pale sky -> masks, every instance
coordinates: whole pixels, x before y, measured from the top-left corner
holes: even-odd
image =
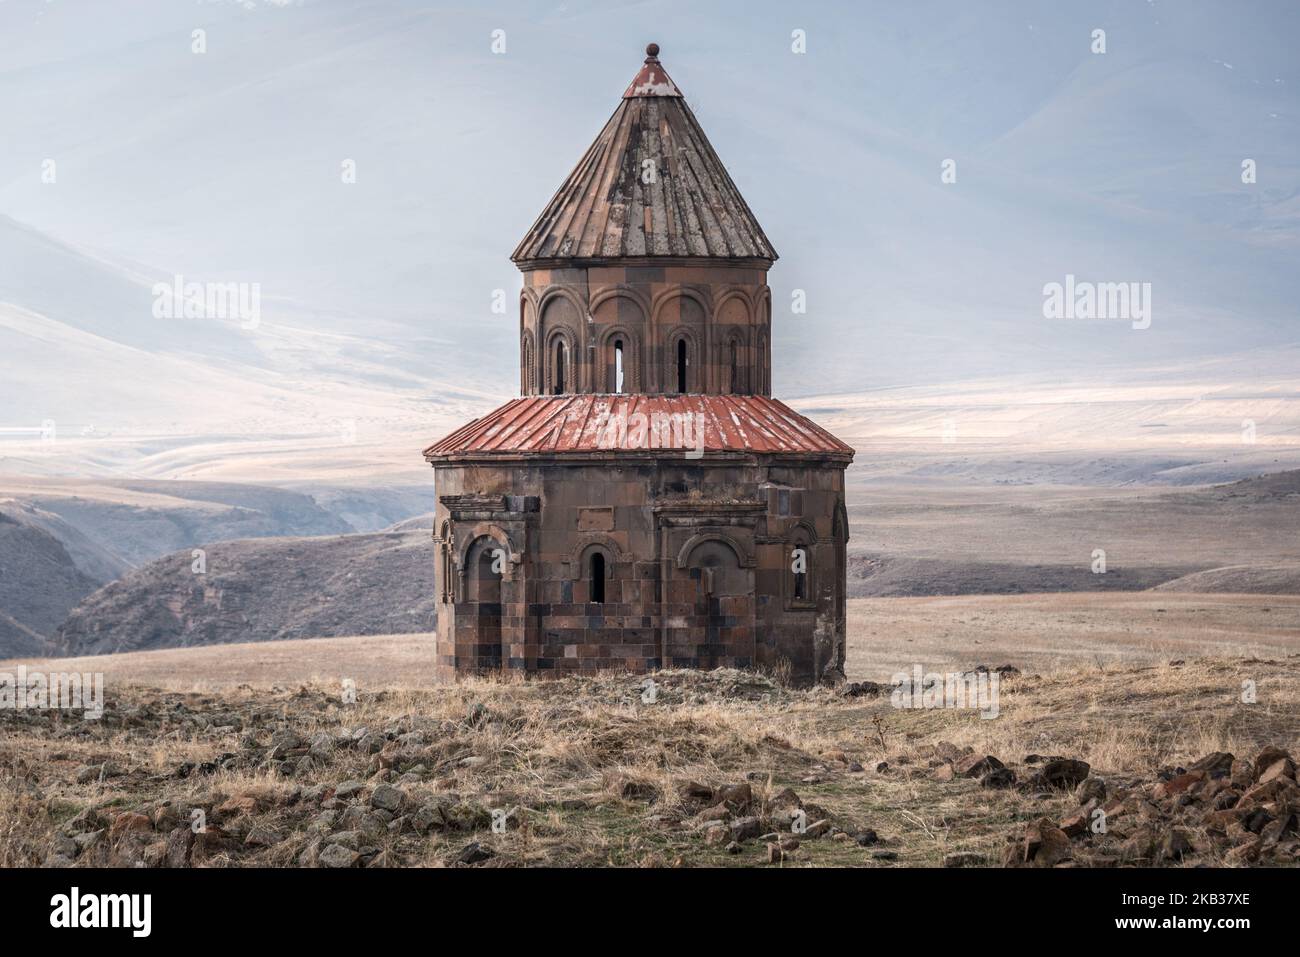
[[[266,309],[316,327],[396,344],[403,355],[441,361],[459,355],[507,392],[516,383],[516,316],[491,313],[493,290],[519,286],[509,252],[616,106],[651,39],[782,258],[773,269],[776,392],[792,396],[1002,374],[1188,361],[1299,342],[1300,247],[1300,8],[1288,3],[787,3],[609,2],[444,4],[411,0],[180,3],[175,0],[2,0],[0,13],[0,215],[148,279],[173,275],[260,283]],[[36,309],[57,298],[63,321],[93,321],[103,335],[134,327],[62,283],[44,248],[15,233],[0,264],[0,300]],[[1073,275],[1084,281],[1151,283],[1151,326],[1044,318],[1043,286]],[[793,290],[806,292],[808,314],[789,313]],[[45,161],[56,161],[57,183],[41,181]],[[1256,183],[1241,182],[1243,161],[1254,161]],[[357,182],[342,183],[340,169],[353,160]],[[492,52],[494,30],[504,30],[505,53]],[[954,160],[955,182],[941,181],[944,161]],[[794,31],[806,37],[806,53],[792,50]],[[1094,52],[1096,29],[1105,30],[1105,53]]]

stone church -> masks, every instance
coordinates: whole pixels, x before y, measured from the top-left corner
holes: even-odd
[[[739,667],[780,670],[802,685],[843,676],[847,545],[844,475],[854,450],[771,396],[771,292],[765,279],[778,256],[650,44],[646,59],[613,114],[511,256],[524,277],[519,309],[520,396],[426,448],[438,492],[434,529],[439,604],[436,665],[440,677],[500,673],[563,675],[620,669]]]

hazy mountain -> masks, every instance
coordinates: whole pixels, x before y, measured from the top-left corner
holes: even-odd
[[[508,393],[515,383],[515,319],[490,312],[493,290],[518,288],[507,254],[608,116],[651,38],[782,257],[772,274],[777,323],[774,385],[790,395],[994,374],[1174,361],[1296,341],[1297,255],[1300,250],[1300,68],[1293,50],[1300,12],[1285,2],[1252,4],[1248,16],[1229,3],[1105,2],[1079,7],[1015,0],[987,10],[954,0],[917,5],[620,3],[501,3],[471,9],[413,0],[179,4],[139,0],[128,17],[109,3],[0,3],[0,120],[8,145],[0,156],[0,209],[46,233],[165,274],[262,283],[266,299],[307,309],[310,327],[371,340],[393,333],[431,381],[430,361],[449,353],[466,373]],[[1042,287],[1069,274],[1088,281],[1151,282],[1154,322],[1142,331],[1124,322],[1044,319]],[[57,268],[33,272],[30,309],[60,319],[77,287],[56,284]],[[203,352],[251,362],[245,335],[203,346]],[[808,314],[790,314],[791,290],[807,292]],[[1258,183],[1241,183],[1242,160],[1257,162]],[[956,160],[957,182],[940,182],[941,161]],[[793,29],[806,31],[807,53],[791,52]],[[1090,52],[1096,28],[1106,29],[1106,53]],[[505,30],[505,53],[492,54],[492,30]],[[44,160],[56,161],[57,182],[41,182]],[[343,183],[344,161],[356,161],[356,183]],[[207,52],[190,52],[201,28]]]

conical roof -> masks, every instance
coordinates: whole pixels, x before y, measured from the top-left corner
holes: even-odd
[[[514,262],[635,257],[689,257],[776,260],[776,253],[679,91],[659,62],[657,44],[649,44],[644,65],[628,87],[618,108],[512,254]]]

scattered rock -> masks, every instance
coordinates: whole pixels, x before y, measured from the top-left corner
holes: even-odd
[[[143,814],[135,812],[125,812],[116,816],[113,821],[110,832],[110,838],[117,839],[128,832],[144,832],[151,831],[153,826],[149,817]]]
[[[1104,780],[1095,776],[1090,776],[1079,785],[1076,791],[1076,798],[1080,805],[1085,805],[1092,801],[1100,802],[1105,800],[1107,793],[1106,785]]]
[[[495,852],[477,842],[470,842],[460,853],[457,858],[458,863],[466,865],[474,865],[485,862],[495,856]]]
[[[739,784],[725,785],[719,788],[714,792],[713,801],[714,805],[725,805],[734,810],[742,810],[750,806],[753,800],[751,785],[747,781]]]
[[[400,789],[388,784],[381,784],[375,788],[370,797],[370,803],[372,807],[392,812],[400,810],[405,801],[405,795]]]
[[[713,803],[714,791],[710,786],[693,781],[688,781],[679,786],[679,794],[683,800],[693,802]]]
[[[360,854],[339,843],[333,843],[323,848],[317,857],[318,866],[329,868],[348,868],[355,867],[360,859]]]
[[[1003,763],[997,758],[991,755],[982,755],[971,754],[962,757],[953,762],[952,769],[956,776],[968,778],[978,778],[992,771],[1004,768]]]
[[[1014,771],[1005,767],[1001,767],[992,770],[980,778],[980,786],[984,788],[997,789],[1006,789],[1014,787],[1016,782],[1016,775]]]
[[[830,832],[832,825],[830,820],[823,819],[815,822],[807,827],[803,834],[806,839],[814,839],[819,838]]]
[[[750,816],[737,819],[730,823],[730,835],[732,840],[740,842],[759,836],[762,832],[761,820],[757,817]]]
[[[1042,767],[1031,779],[1031,787],[1064,790],[1073,790],[1088,777],[1091,769],[1087,762],[1065,758],[1052,758],[1046,760]]]
[[[1200,759],[1192,764],[1189,770],[1203,772],[1212,779],[1228,776],[1231,772],[1235,757],[1231,754],[1224,752],[1214,752]]]

